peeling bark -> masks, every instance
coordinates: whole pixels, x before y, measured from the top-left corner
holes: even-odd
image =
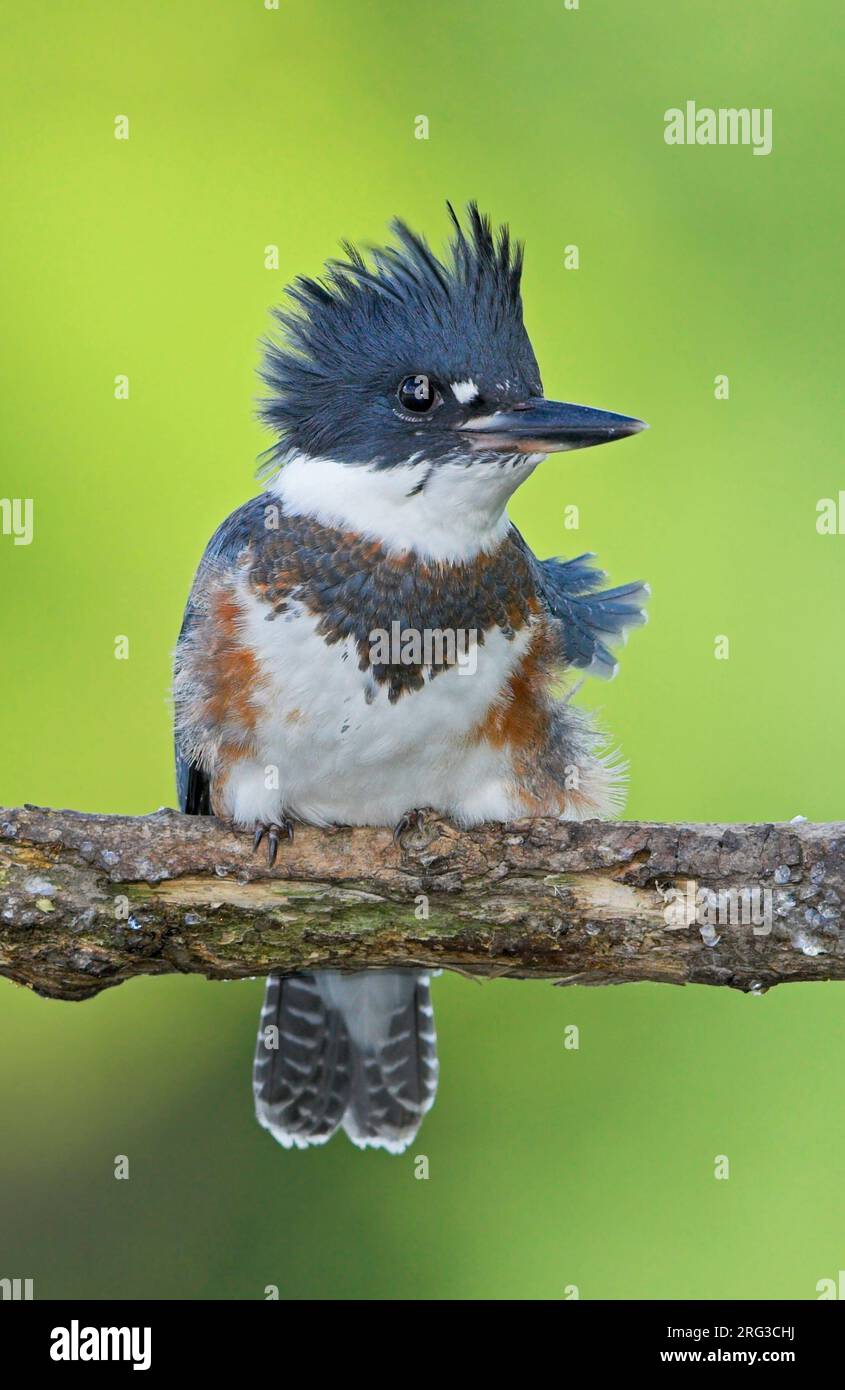
[[[396,846],[389,829],[297,829],[295,841],[282,846],[273,870],[247,837],[214,818],[190,817],[165,809],[144,817],[119,817],[27,807],[0,812],[0,973],[51,998],[84,999],[134,976],[184,972],[223,980],[330,967],[344,969],[412,965],[452,969],[480,976],[553,979],[556,983],[609,984],[643,980],[721,985],[757,992],[786,981],[845,979],[845,822],[742,825],[527,821],[460,831],[433,816]]]

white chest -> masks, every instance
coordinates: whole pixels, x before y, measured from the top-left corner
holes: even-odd
[[[316,630],[317,620],[297,603],[267,622],[268,607],[246,591],[242,594],[245,642],[257,658],[262,687],[254,700],[259,711],[255,734],[258,755],[254,764],[241,764],[230,777],[229,812],[246,825],[259,816],[270,818],[280,808],[299,818],[315,823],[394,824],[406,810],[430,806],[465,822],[508,817],[519,812],[510,787],[511,771],[507,752],[492,748],[477,732],[492,704],[501,696],[531,637],[528,627],[509,640],[497,630],[489,633],[470,661],[427,678],[422,689],[404,693],[391,702],[386,684],[377,684],[368,670],[360,670],[357,649],[351,637],[329,645]]]

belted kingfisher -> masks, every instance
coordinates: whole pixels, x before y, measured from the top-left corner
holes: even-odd
[[[524,326],[521,300],[522,248],[470,203],[464,226],[449,205],[454,235],[444,261],[401,221],[391,224],[396,244],[373,250],[369,262],[349,243],[320,280],[299,277],[288,291],[293,305],[275,311],[283,336],[265,343],[263,418],[278,436],[265,461],[267,488],[224,521],[204,552],[188,602],[174,660],[175,733],[180,806],[188,813],[226,816],[266,841],[271,865],[294,823],[395,826],[401,834],[427,808],[464,825],[538,815],[577,819],[606,815],[622,805],[625,766],[606,750],[589,714],[553,692],[562,668],[613,674],[612,642],[643,620],[641,583],[606,590],[590,556],[539,561],[506,515],[508,498],[548,454],[602,444],[642,430],[640,419],[544,399],[537,363]],[[355,1144],[402,1152],[412,1140],[435,1097],[438,1069],[428,973],[401,969],[344,974],[331,970],[268,981],[253,1073],[257,1119],[285,1147],[324,1143],[341,1125]],[[376,647],[376,640],[399,633],[399,645]]]

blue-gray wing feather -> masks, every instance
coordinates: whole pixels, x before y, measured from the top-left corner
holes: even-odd
[[[648,618],[642,606],[650,592],[647,585],[639,581],[604,590],[599,587],[606,578],[605,573],[593,566],[594,554],[588,553],[567,561],[559,559],[537,560],[522,537],[516,532],[518,543],[533,563],[539,595],[548,613],[557,625],[562,660],[567,664],[607,679],[615,674],[617,663],[611,648],[615,640],[624,643],[628,629],[644,624]]]
[[[217,529],[206,546],[197,573],[197,581],[206,572],[232,565],[247,545],[266,535],[268,505],[276,505],[269,493],[262,493],[251,499],[233,512]],[[182,750],[177,735],[175,742],[176,781],[179,809],[188,814],[211,814],[209,779],[205,771]],[[177,646],[188,636],[197,618],[197,609],[194,597],[197,586],[196,580],[184,612]]]

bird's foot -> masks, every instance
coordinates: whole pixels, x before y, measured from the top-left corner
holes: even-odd
[[[403,814],[399,821],[394,828],[393,835],[394,842],[399,844],[405,834],[411,831],[421,832],[424,828],[425,822],[425,815],[422,810],[414,809]]]
[[[285,837],[291,842],[294,837],[294,823],[287,817],[283,815],[276,821],[267,822],[259,820],[255,823],[253,846],[254,853],[258,849],[265,835],[267,836],[267,852],[268,862],[271,867],[275,864],[280,840]]]

